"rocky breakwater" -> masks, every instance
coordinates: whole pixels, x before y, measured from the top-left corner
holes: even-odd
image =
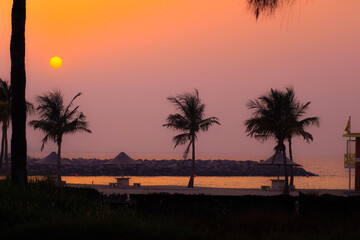
[[[188,176],[191,168],[191,160],[142,160],[140,159],[135,161],[139,164],[133,165],[112,165],[104,164],[110,160],[88,159],[63,159],[64,164],[61,171],[63,176],[73,176],[77,174],[80,176],[120,176],[122,173],[127,176]],[[196,160],[196,175],[203,176],[278,176],[278,168],[281,176],[285,170],[283,166],[278,167],[273,165],[269,166],[260,165],[255,161],[214,160]],[[28,165],[28,171],[29,175],[48,175],[56,173],[56,165],[49,165],[37,164],[38,159],[32,159]],[[294,176],[314,176],[316,175],[300,167],[294,167]]]

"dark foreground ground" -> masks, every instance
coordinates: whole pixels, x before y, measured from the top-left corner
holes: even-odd
[[[93,189],[63,187],[58,188],[46,182],[31,183],[26,186],[11,186],[5,181],[0,183],[0,239],[155,239],[360,239],[360,197],[343,197],[327,195],[322,196],[301,194],[297,197],[275,196],[222,196],[161,194],[141,195],[131,195],[131,201],[126,201],[126,195],[115,195],[105,196]]]

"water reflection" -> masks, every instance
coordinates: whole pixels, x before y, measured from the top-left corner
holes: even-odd
[[[270,180],[276,178],[272,177],[212,177],[200,176],[195,179],[195,187],[231,188],[249,188],[258,189],[262,186],[270,186]],[[348,177],[344,176],[318,176],[314,177],[295,177],[295,185],[297,189],[348,189]],[[142,186],[182,186],[187,187],[188,177],[163,176],[151,177],[127,176],[130,178],[130,186],[134,183],[141,183]],[[76,177],[70,176],[63,176],[62,179],[63,180],[70,184],[99,185],[109,185],[110,182],[116,182],[115,176],[80,176]],[[28,181],[32,182],[46,179],[42,176],[31,176]],[[354,176],[352,179],[352,188],[354,191]],[[4,179],[3,175],[0,179]]]
[[[200,176],[195,179],[195,187],[233,188],[259,188],[265,185],[270,186],[270,180],[276,178],[272,177],[206,177]],[[315,177],[295,177],[295,186],[299,189],[348,189],[348,180],[346,177],[336,176],[319,176]],[[163,176],[157,177],[146,177],[130,176],[130,186],[134,183],[141,183],[142,186],[163,186],[167,185],[187,187],[188,177]],[[111,182],[116,182],[115,177],[105,176],[91,176],[87,177],[62,177],[67,183],[82,184],[94,184],[107,185]]]

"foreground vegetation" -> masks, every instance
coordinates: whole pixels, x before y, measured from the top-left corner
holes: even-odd
[[[358,239],[360,232],[359,224],[360,214],[359,197],[309,196],[303,195],[297,198],[288,196],[266,197],[253,196],[235,197],[228,197],[196,195],[170,195],[166,194],[148,195],[132,195],[130,204],[125,204],[125,196],[116,195],[110,196],[104,196],[92,189],[64,188],[58,188],[45,181],[30,183],[26,186],[11,186],[4,180],[0,185],[0,233],[1,239],[33,238],[62,239],[159,239],[273,239]]]

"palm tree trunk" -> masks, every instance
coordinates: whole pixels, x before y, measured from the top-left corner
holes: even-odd
[[[12,96],[11,101],[12,131],[11,145],[12,161],[12,175],[11,179],[12,183],[18,183],[23,184],[27,183],[26,158],[27,151],[26,136],[26,115],[25,92],[26,83],[25,62],[25,31],[26,9],[26,0],[13,0],[12,15],[12,33],[10,46],[11,68],[11,76]]]
[[[278,152],[278,150],[276,150],[274,155],[273,156],[272,161],[272,165],[274,163],[276,156]],[[278,164],[277,173],[277,180],[279,180],[279,166]]]
[[[286,157],[286,152],[285,147],[284,145],[283,154],[283,160],[284,166],[285,182],[283,192],[284,195],[289,195],[289,185],[288,187],[289,183],[288,178],[287,166]]]
[[[195,136],[193,136],[192,139],[192,161],[191,174],[190,179],[188,184],[188,188],[192,188],[194,187],[194,183],[195,167]]]
[[[3,159],[4,153],[4,128],[2,128],[3,131],[2,132],[1,148],[0,157],[0,173],[2,168],[2,164],[4,157]],[[4,127],[4,125],[2,126]]]
[[[57,173],[58,183],[60,186],[61,180],[61,162],[60,164],[61,158],[61,141],[59,141],[58,144],[58,154],[57,169]]]
[[[8,144],[7,129],[7,125],[5,125],[4,134],[3,132],[4,138],[4,147],[5,166],[6,177],[10,177],[10,170],[8,160]]]
[[[293,162],[292,147],[292,138],[290,138],[292,137],[288,138],[289,148],[289,155],[291,162]],[[294,175],[293,166],[290,166],[290,176],[291,174],[290,181],[290,186],[293,187],[294,185]]]

